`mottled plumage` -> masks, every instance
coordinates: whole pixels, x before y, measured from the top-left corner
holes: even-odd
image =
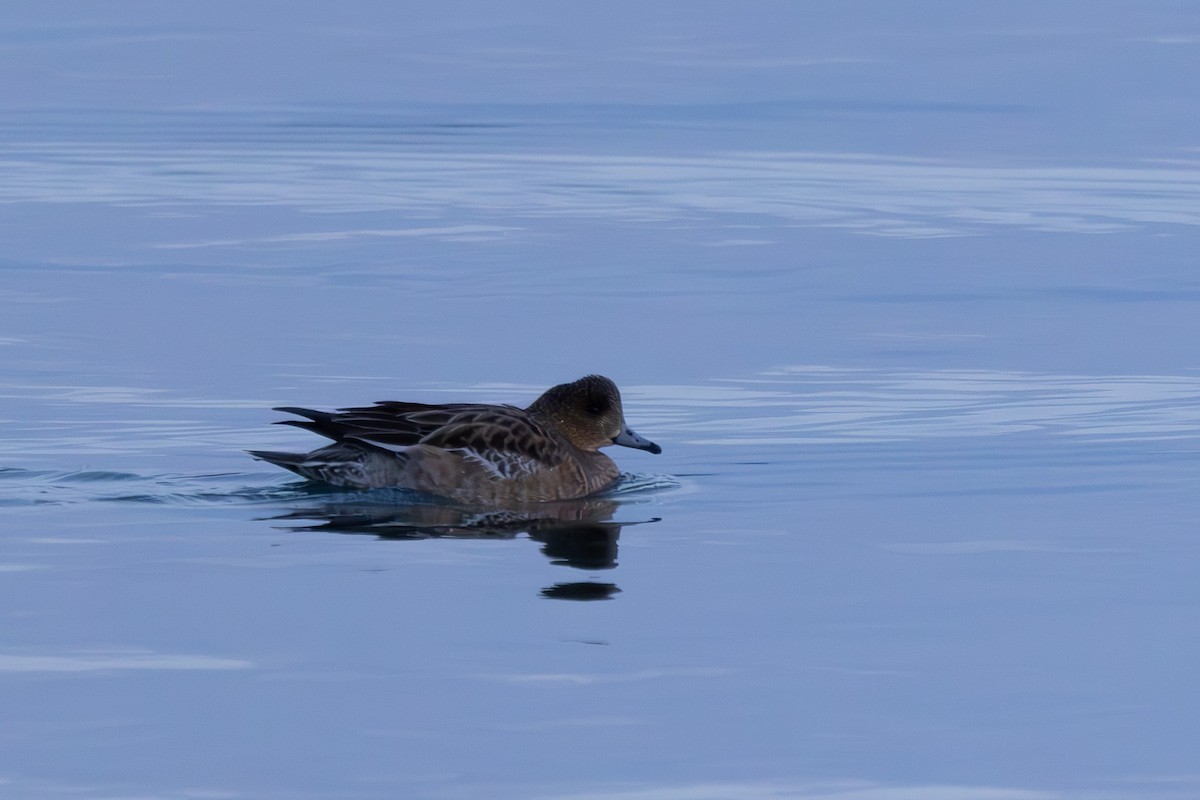
[[[659,453],[660,447],[632,432],[625,424],[619,391],[610,379],[594,375],[553,387],[525,409],[504,405],[458,404],[436,405],[390,401],[330,412],[291,407],[275,409],[305,418],[281,422],[329,437],[335,443],[306,454],[254,451],[250,454],[311,479],[350,488],[400,487],[440,495],[462,503],[496,505],[582,498],[609,489],[620,475],[614,462],[598,450],[612,443]]]

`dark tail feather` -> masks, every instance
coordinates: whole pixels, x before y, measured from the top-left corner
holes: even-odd
[[[263,460],[308,477],[301,469],[307,458],[307,454],[270,451],[262,451],[248,450],[247,453],[256,459]]]
[[[310,420],[321,422],[327,421],[333,418],[334,413],[297,407],[276,407],[272,410],[304,417]]]
[[[304,417],[304,420],[284,420],[273,423],[292,426],[313,432],[334,440],[339,440],[341,435],[333,421],[335,413],[296,407],[278,407],[273,410]]]
[[[280,420],[272,424],[278,424],[292,426],[313,432],[335,440],[340,437],[335,433],[326,425],[324,421],[312,420]]]

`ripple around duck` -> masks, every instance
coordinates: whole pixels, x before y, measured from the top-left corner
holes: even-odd
[[[794,450],[796,458],[811,458],[818,447],[827,459],[860,460],[864,444],[888,448],[889,464],[930,466],[978,450],[982,439],[1011,443],[1012,447],[986,449],[989,464],[1014,467],[1019,461],[1060,464],[1189,456],[1200,437],[1200,375],[1068,375],[978,370],[894,371],[791,366],[743,378],[714,380],[705,384],[630,386],[625,392],[628,414],[671,449],[685,445],[709,453],[707,471],[732,462],[730,447],[757,450],[764,447]],[[96,501],[174,505],[267,504],[316,498],[333,499],[339,490],[323,488],[271,471],[144,473],[106,469],[35,469],[0,466],[0,505],[10,508]],[[119,407],[105,404],[106,414],[64,427],[57,438],[43,434],[39,447],[14,450],[11,455],[52,454],[61,461],[76,451],[59,449],[58,444],[92,436],[101,452],[118,439],[123,457],[169,451],[182,463],[255,443],[243,425],[197,424],[164,437],[161,427],[118,425]],[[686,486],[678,475],[626,472],[609,497],[628,502]],[[410,492],[389,491],[355,499],[394,505],[414,502]]]
[[[605,495],[611,497],[621,497],[654,493],[676,490],[683,487],[683,483],[671,475],[659,474],[622,473],[621,477],[616,487]]]
[[[144,480],[143,476],[134,473],[99,470],[79,470],[77,471],[49,473],[54,481],[68,483],[101,483]]]
[[[4,481],[5,497],[0,498],[0,505],[12,507],[44,505],[62,505],[86,502],[116,502],[166,504],[194,504],[271,502],[296,496],[294,485],[257,485],[250,482],[260,475],[243,473],[184,474],[146,474],[99,470],[76,470],[70,471],[30,470],[11,467],[0,469],[0,480]]]
[[[0,506],[14,507],[92,502],[168,505],[269,504],[314,500],[325,504],[350,503],[360,506],[395,507],[442,502],[435,498],[418,492],[397,488],[349,491],[270,473],[150,474],[97,470],[57,471],[0,467],[0,481],[4,481],[7,496],[0,498]],[[616,488],[605,497],[630,498],[681,488],[682,484],[670,475],[625,473]]]

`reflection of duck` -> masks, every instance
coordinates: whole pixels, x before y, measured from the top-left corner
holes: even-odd
[[[580,600],[591,600],[610,599],[612,595],[621,591],[616,585],[609,583],[585,582],[573,582],[571,583],[560,583],[542,590],[541,596],[551,599]]]
[[[600,498],[527,505],[522,508],[480,512],[447,505],[374,503],[365,498],[358,502],[343,497],[331,502],[295,510],[272,519],[281,520],[313,520],[312,524],[288,525],[293,530],[373,535],[386,540],[413,540],[435,538],[513,539],[525,533],[530,540],[540,543],[542,553],[554,564],[590,571],[611,569],[617,567],[618,541],[622,528],[629,524],[610,521],[619,504],[612,500]],[[584,581],[557,584],[542,591],[542,597],[581,600],[606,599],[620,591],[615,584]],[[657,522],[656,517],[644,522]]]
[[[436,494],[458,502],[492,507],[586,497],[611,488],[619,478],[617,466],[598,449],[614,443],[659,454],[660,447],[630,431],[624,420],[619,390],[610,379],[594,375],[549,389],[527,408],[472,404],[432,405],[402,402],[382,402],[372,406],[328,412],[286,407],[280,409],[306,418],[282,422],[332,438],[335,443],[306,454],[254,451],[250,454],[307,477],[341,487],[364,488],[398,487]]]

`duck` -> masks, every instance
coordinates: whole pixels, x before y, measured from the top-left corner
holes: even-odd
[[[350,489],[400,488],[435,495],[459,504],[493,506],[572,500],[601,494],[613,488],[621,476],[615,462],[599,450],[613,444],[658,454],[662,447],[634,432],[625,422],[620,393],[612,379],[595,374],[549,388],[528,407],[466,403],[432,404],[383,400],[370,406],[342,408],[332,412],[296,407],[278,407],[273,410],[302,417],[276,422],[300,428],[331,438],[333,443],[307,453],[252,450],[248,454],[317,482]]]

